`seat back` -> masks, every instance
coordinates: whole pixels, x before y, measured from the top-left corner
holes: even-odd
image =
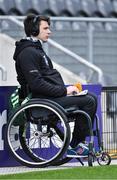
[[[15,8],[19,14],[20,15],[26,15],[31,6],[30,0],[24,0],[26,1],[18,0],[14,0],[15,5],[14,9]]]
[[[86,13],[86,16],[94,16],[92,15],[96,12],[97,6],[95,0],[91,1],[93,0],[81,0],[80,3],[82,13],[83,11],[85,15]]]
[[[105,0],[107,1],[103,0],[97,0],[97,3],[98,11],[101,15],[103,17],[109,17],[113,10],[112,9],[112,4],[111,0]]]

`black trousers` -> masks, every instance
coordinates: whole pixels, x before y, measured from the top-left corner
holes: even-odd
[[[96,113],[97,107],[97,98],[95,94],[88,93],[87,95],[79,96],[68,96],[56,98],[52,98],[52,100],[56,102],[61,105],[61,106],[65,108],[65,107],[78,106],[78,109],[83,110],[88,113],[91,118],[92,122],[92,126],[94,122],[94,118]],[[78,116],[75,121],[74,131],[73,131],[71,143],[70,142],[71,147],[76,147],[79,142],[85,141],[86,136],[87,136],[89,131],[88,124],[86,120],[82,115],[78,115]]]

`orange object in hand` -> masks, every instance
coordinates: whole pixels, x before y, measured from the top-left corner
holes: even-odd
[[[73,85],[76,86],[79,90],[80,93],[82,90],[82,84],[79,82]]]

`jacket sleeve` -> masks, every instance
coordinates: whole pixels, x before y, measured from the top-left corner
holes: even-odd
[[[57,97],[66,96],[67,91],[65,85],[61,83],[62,84],[54,84],[49,81],[48,82],[40,72],[37,63],[37,58],[39,59],[36,54],[33,54],[29,51],[26,52],[26,49],[25,52],[26,53],[22,53],[19,55],[20,63],[20,67],[29,86],[33,94],[46,96],[51,97]],[[41,56],[40,57],[41,59]]]

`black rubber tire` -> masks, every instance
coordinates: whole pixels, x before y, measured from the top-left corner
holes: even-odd
[[[111,158],[109,154],[105,152],[102,152],[101,156],[97,158],[97,161],[100,166],[109,165],[110,165],[111,161]]]
[[[23,105],[14,112],[10,118],[10,119],[7,125],[6,130],[7,143],[12,154],[21,164],[26,166],[33,167],[45,167],[50,165],[59,160],[63,155],[68,147],[70,140],[70,129],[68,121],[67,123],[67,118],[63,109],[63,108],[56,103],[55,103],[52,101],[44,99],[42,100],[37,99],[39,100],[33,100]],[[48,109],[53,111],[59,117],[63,124],[65,129],[64,139],[64,143],[58,154],[54,157],[53,158],[46,161],[47,160],[41,160],[40,158],[36,158],[35,154],[33,154],[29,146],[27,146],[24,140],[25,139],[21,139],[21,130],[20,133],[20,142],[24,151],[27,155],[31,161],[30,160],[26,160],[19,156],[21,155],[17,154],[16,153],[11,144],[10,139],[10,130],[14,124],[15,120],[15,118],[19,116],[19,114],[23,112],[30,107],[34,107],[35,105],[38,107],[45,107]],[[25,128],[25,123],[18,126],[20,127],[19,130],[23,127],[24,128]],[[33,158],[33,162],[32,160]]]

